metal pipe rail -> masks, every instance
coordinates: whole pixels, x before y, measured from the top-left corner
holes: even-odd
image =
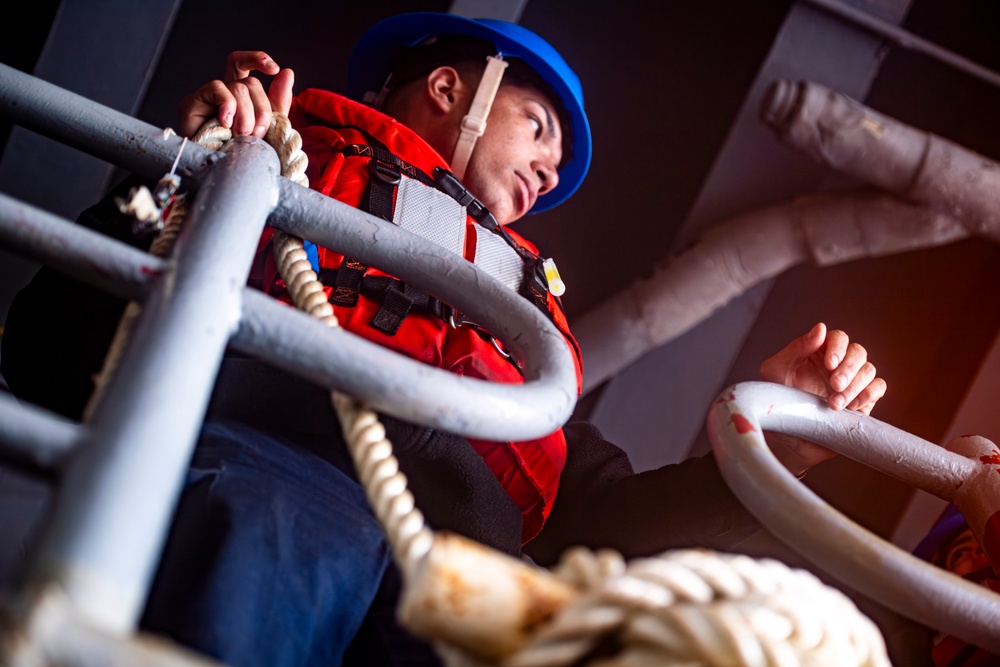
[[[466,261],[460,273],[446,265],[455,258],[431,256],[445,278],[427,273],[427,282],[440,281],[439,293],[453,295],[456,303],[470,301],[456,289],[464,285],[478,291],[478,298],[468,304],[497,334],[525,364],[525,385],[502,385],[458,376],[405,358],[340,329],[330,328],[251,289],[244,288],[241,319],[231,341],[233,347],[324,386],[351,394],[387,414],[472,437],[519,440],[533,438],[558,428],[571,411],[576,389],[572,368],[558,368],[559,355],[566,348],[561,336],[535,308],[524,309],[525,301],[489,277],[475,285],[477,269]],[[34,260],[53,265],[72,276],[124,298],[144,300],[168,265],[158,258],[0,193],[0,245],[17,249]],[[418,244],[404,247],[400,272],[419,285],[427,269],[419,265],[422,249]],[[401,245],[414,236],[380,221],[359,236],[398,233]],[[357,242],[351,246],[384,263],[394,261],[394,255],[379,248],[377,253]],[[318,196],[315,205],[336,204],[329,213],[339,216],[346,207],[312,191],[304,191]],[[292,222],[284,228],[312,233],[303,222]],[[303,189],[290,182],[281,181],[294,198]],[[363,230],[372,217],[359,213],[354,220]],[[520,332],[536,332],[542,337],[541,346]],[[336,233],[317,233],[313,236],[336,242]],[[499,306],[494,310],[483,310],[491,301]]]
[[[817,396],[780,385],[761,382],[748,382],[735,385],[721,393],[708,414],[708,428],[714,451],[724,478],[740,500],[780,539],[834,577],[898,613],[1000,654],[1000,595],[921,560],[865,530],[835,510],[798,481],[774,458],[763,437],[765,429],[813,441],[947,500],[982,467],[974,461],[870,417],[851,411],[833,411]]]
[[[226,346],[230,345],[326,387],[348,393],[393,416],[471,437],[523,440],[549,434],[568,419],[576,399],[576,377],[568,346],[556,328],[532,305],[459,256],[381,220],[281,178],[274,151],[257,139],[237,138],[223,154],[186,144],[175,167],[185,183],[195,185],[196,197],[170,259],[165,261],[0,194],[0,244],[122,297],[142,301],[142,313],[114,378],[88,421],[72,425],[32,406],[22,409],[5,400],[0,403],[0,453],[15,461],[59,470],[58,492],[17,604],[27,620],[42,606],[28,601],[65,599],[70,619],[123,638],[134,631]],[[244,285],[263,225],[268,223],[381,268],[455,306],[496,335],[525,365],[524,385],[502,385],[462,377],[395,354],[342,330],[333,329]],[[169,170],[182,146],[181,138],[0,64],[0,111],[21,125],[152,179]]]
[[[358,365],[335,376],[329,372],[317,374],[311,362],[294,353],[280,338],[289,328],[281,324],[270,326],[255,314],[261,300],[249,297],[247,321],[234,336],[234,345],[290,370],[303,371],[320,384],[347,392],[394,416],[472,437],[518,440],[539,437],[555,430],[569,418],[576,400],[575,370],[563,337],[539,311],[484,272],[441,247],[382,220],[283,179],[278,200],[268,218],[269,224],[379,267],[455,306],[497,336],[524,364],[524,385],[498,385],[451,374],[410,360],[388,360],[394,375],[380,374],[392,387],[392,396],[384,397],[370,381],[353,377]],[[157,178],[170,168],[181,147],[180,138],[0,63],[0,111],[19,124],[151,178]],[[147,287],[161,269],[155,258],[63,222],[57,217],[7,198],[0,201],[0,243],[51,264],[69,261],[74,276],[129,298]],[[185,181],[199,184],[222,156],[198,145],[185,146],[176,169]],[[346,364],[356,355],[375,360],[389,359],[384,350],[359,339],[351,344],[350,353],[337,355]],[[312,342],[330,354],[346,337],[330,331],[325,343]],[[109,285],[108,273],[131,287],[129,294]],[[291,316],[299,324],[305,319]]]

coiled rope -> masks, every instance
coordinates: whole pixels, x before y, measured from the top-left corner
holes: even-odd
[[[426,526],[376,412],[351,397],[335,391],[330,395],[346,442],[375,515],[381,523],[405,581],[399,616],[412,630],[433,642],[449,667],[639,667],[656,665],[776,667],[780,666],[881,667],[890,665],[881,633],[847,597],[804,570],[790,569],[778,561],[697,549],[673,551],[627,563],[617,551],[570,548],[553,571],[544,570],[445,533],[435,534]],[[274,252],[278,266],[295,306],[334,327],[340,325],[299,239],[275,229]],[[307,187],[306,162],[300,138],[284,116],[276,114],[266,138],[280,155],[283,176]],[[450,570],[457,562],[454,553],[498,564],[496,577],[477,572]],[[232,137],[228,130],[212,125],[195,137],[202,145],[218,149]],[[497,619],[512,607],[489,596],[521,596],[525,611],[506,623]],[[472,618],[468,611],[478,604],[485,610],[482,618]],[[441,611],[445,599],[456,606]]]
[[[555,616],[521,651],[502,662],[504,667],[535,667],[586,664],[592,667],[663,665],[889,665],[881,634],[844,594],[823,584],[809,572],[789,568],[778,561],[695,549],[674,551],[625,563],[618,553],[574,548],[564,554],[555,574],[578,588],[581,596]]]

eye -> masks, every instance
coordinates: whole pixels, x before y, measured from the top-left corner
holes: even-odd
[[[537,117],[533,115],[529,115],[528,117],[531,124],[533,128],[534,134],[536,139],[540,137],[542,133],[543,126],[541,121]]]

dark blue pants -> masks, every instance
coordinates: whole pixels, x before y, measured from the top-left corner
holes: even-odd
[[[382,531],[370,510],[363,489],[351,476],[313,452],[284,443],[260,431],[237,425],[208,423],[203,431],[143,618],[143,628],[164,635],[235,667],[315,667],[339,665],[377,595],[391,556]]]

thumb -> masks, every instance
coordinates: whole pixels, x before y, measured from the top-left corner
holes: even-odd
[[[293,95],[294,73],[291,69],[286,68],[279,71],[270,84],[268,91],[268,96],[271,106],[273,112],[287,116],[290,109]]]
[[[813,326],[806,334],[795,339],[773,356],[763,362],[760,368],[760,375],[763,380],[789,385],[798,367],[811,355],[821,348],[826,338],[826,325],[821,322]]]

